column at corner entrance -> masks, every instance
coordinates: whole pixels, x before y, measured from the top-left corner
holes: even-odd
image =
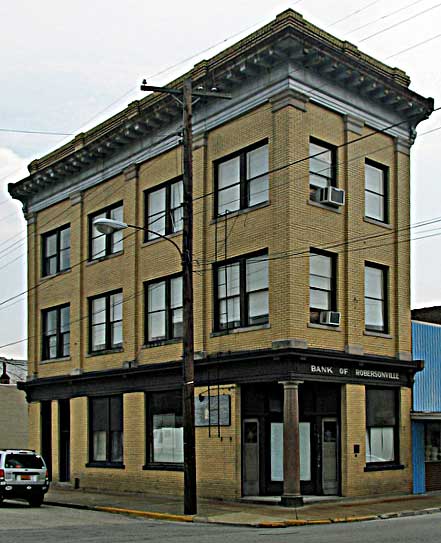
[[[284,476],[283,491],[281,499],[281,505],[291,507],[303,505],[303,499],[301,495],[300,484],[300,459],[299,436],[299,412],[298,387],[304,381],[285,381],[280,383],[284,386],[283,429],[283,472]]]

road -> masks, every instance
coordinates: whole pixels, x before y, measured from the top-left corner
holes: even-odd
[[[39,509],[33,509],[23,503],[5,502],[0,509],[0,543],[60,543],[67,539],[69,543],[128,543],[168,541],[175,543],[189,543],[195,541],[199,543],[286,543],[294,542],[309,543],[352,543],[357,540],[366,543],[398,543],[436,542],[440,540],[439,530],[441,514],[426,515],[397,519],[356,523],[269,529],[169,522],[149,520],[106,513],[49,506],[44,505]]]

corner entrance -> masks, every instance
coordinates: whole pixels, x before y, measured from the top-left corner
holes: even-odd
[[[271,495],[281,495],[283,491],[283,386],[273,383],[242,386],[242,492],[244,496]],[[299,435],[301,491],[303,495],[337,495],[340,490],[340,438],[339,423],[340,401],[340,385],[313,383],[305,383],[299,386],[299,408],[300,414]]]

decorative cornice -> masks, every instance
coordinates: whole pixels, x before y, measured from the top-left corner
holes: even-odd
[[[24,217],[27,222],[28,227],[29,226],[35,224],[37,220],[37,214],[32,212],[30,213],[26,213]]]
[[[285,107],[290,106],[295,108],[306,113],[307,109],[307,104],[309,100],[308,96],[293,89],[289,88],[290,89],[285,89],[276,95],[270,98],[270,101],[272,105],[272,112],[274,113],[279,110]]]

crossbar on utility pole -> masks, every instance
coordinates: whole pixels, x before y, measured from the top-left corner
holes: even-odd
[[[160,92],[182,97],[183,119],[183,190],[184,194],[183,207],[183,223],[182,256],[183,291],[183,382],[182,386],[183,402],[184,458],[184,514],[193,515],[197,513],[196,453],[195,448],[194,390],[194,330],[193,307],[193,184],[192,147],[192,96],[231,99],[230,95],[214,92],[209,92],[198,89],[192,91],[192,82],[190,78],[184,81],[182,89],[146,85],[144,81],[140,90]]]

